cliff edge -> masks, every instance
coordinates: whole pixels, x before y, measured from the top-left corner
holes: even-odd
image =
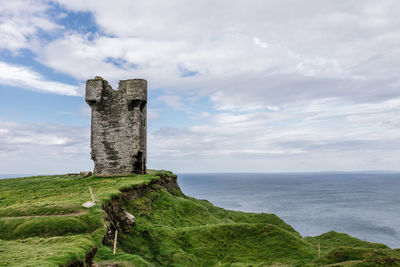
[[[146,175],[106,178],[75,176],[45,176],[0,180],[0,266],[400,266],[400,251],[391,249],[384,245],[362,241],[344,234],[331,232],[315,237],[304,238],[289,225],[273,214],[259,214],[225,210],[214,206],[206,200],[198,200],[184,195],[179,188],[176,175],[166,171],[150,171]],[[89,186],[92,190],[96,205],[88,209],[82,207],[82,203],[91,200]],[[116,230],[118,234],[116,255],[113,254],[113,244]],[[321,249],[318,257],[318,244]]]

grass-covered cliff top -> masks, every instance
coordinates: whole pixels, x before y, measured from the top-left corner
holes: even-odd
[[[400,266],[400,251],[391,249],[384,245],[366,242],[343,234],[331,232],[315,237],[303,237],[278,217],[271,214],[258,214],[224,210],[214,206],[207,201],[196,199],[183,195],[176,182],[176,176],[168,172],[152,172],[146,175],[126,177],[103,178],[72,176],[42,176],[0,180],[0,266],[65,266],[82,263],[88,253],[97,251],[94,261],[101,266],[108,264],[119,264],[119,266],[377,266]],[[136,216],[135,226],[124,227],[117,217],[106,214],[124,210]],[[105,231],[118,228],[118,252],[114,255]],[[82,208],[82,203],[91,200],[88,186],[92,188],[97,205],[89,209]],[[318,243],[321,249],[321,257],[318,257]]]
[[[149,182],[158,178],[154,173],[135,177],[103,178],[59,175],[53,176],[38,176],[25,178],[7,179],[0,179],[0,266],[51,266],[68,265],[76,260],[83,259],[90,249],[100,246],[105,232],[100,209],[95,207],[88,209],[83,208],[81,204],[91,200],[89,186],[92,188],[96,202],[100,204],[108,200],[113,196],[119,196],[122,189]]]

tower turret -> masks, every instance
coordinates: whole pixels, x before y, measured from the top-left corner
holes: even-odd
[[[118,90],[113,90],[106,80],[100,77],[96,77],[87,81],[85,99],[91,109],[91,156],[94,161],[94,174],[100,176],[115,176],[128,175],[134,173],[143,175],[146,171],[146,154],[147,100],[147,80],[139,79],[120,80]]]

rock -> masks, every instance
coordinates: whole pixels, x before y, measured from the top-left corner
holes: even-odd
[[[92,175],[92,172],[90,171],[84,171],[80,172],[80,176],[81,175],[84,177],[82,178],[86,178]]]
[[[88,201],[83,204],[81,205],[86,208],[90,208],[96,205],[97,204],[91,201]]]
[[[125,212],[125,216],[129,225],[130,223],[131,225],[135,223],[135,216],[125,211],[124,214]]]

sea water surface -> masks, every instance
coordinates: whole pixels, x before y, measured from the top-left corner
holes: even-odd
[[[275,174],[247,173],[217,174],[178,174],[178,181],[182,190],[186,195],[201,199],[206,199],[215,205],[226,209],[250,212],[260,212],[276,214],[304,236],[315,236],[332,230],[346,233],[366,241],[383,243],[393,248],[400,248],[400,173],[279,173]]]
[[[0,179],[18,178],[25,177],[29,177],[39,175],[37,174],[0,174]]]

